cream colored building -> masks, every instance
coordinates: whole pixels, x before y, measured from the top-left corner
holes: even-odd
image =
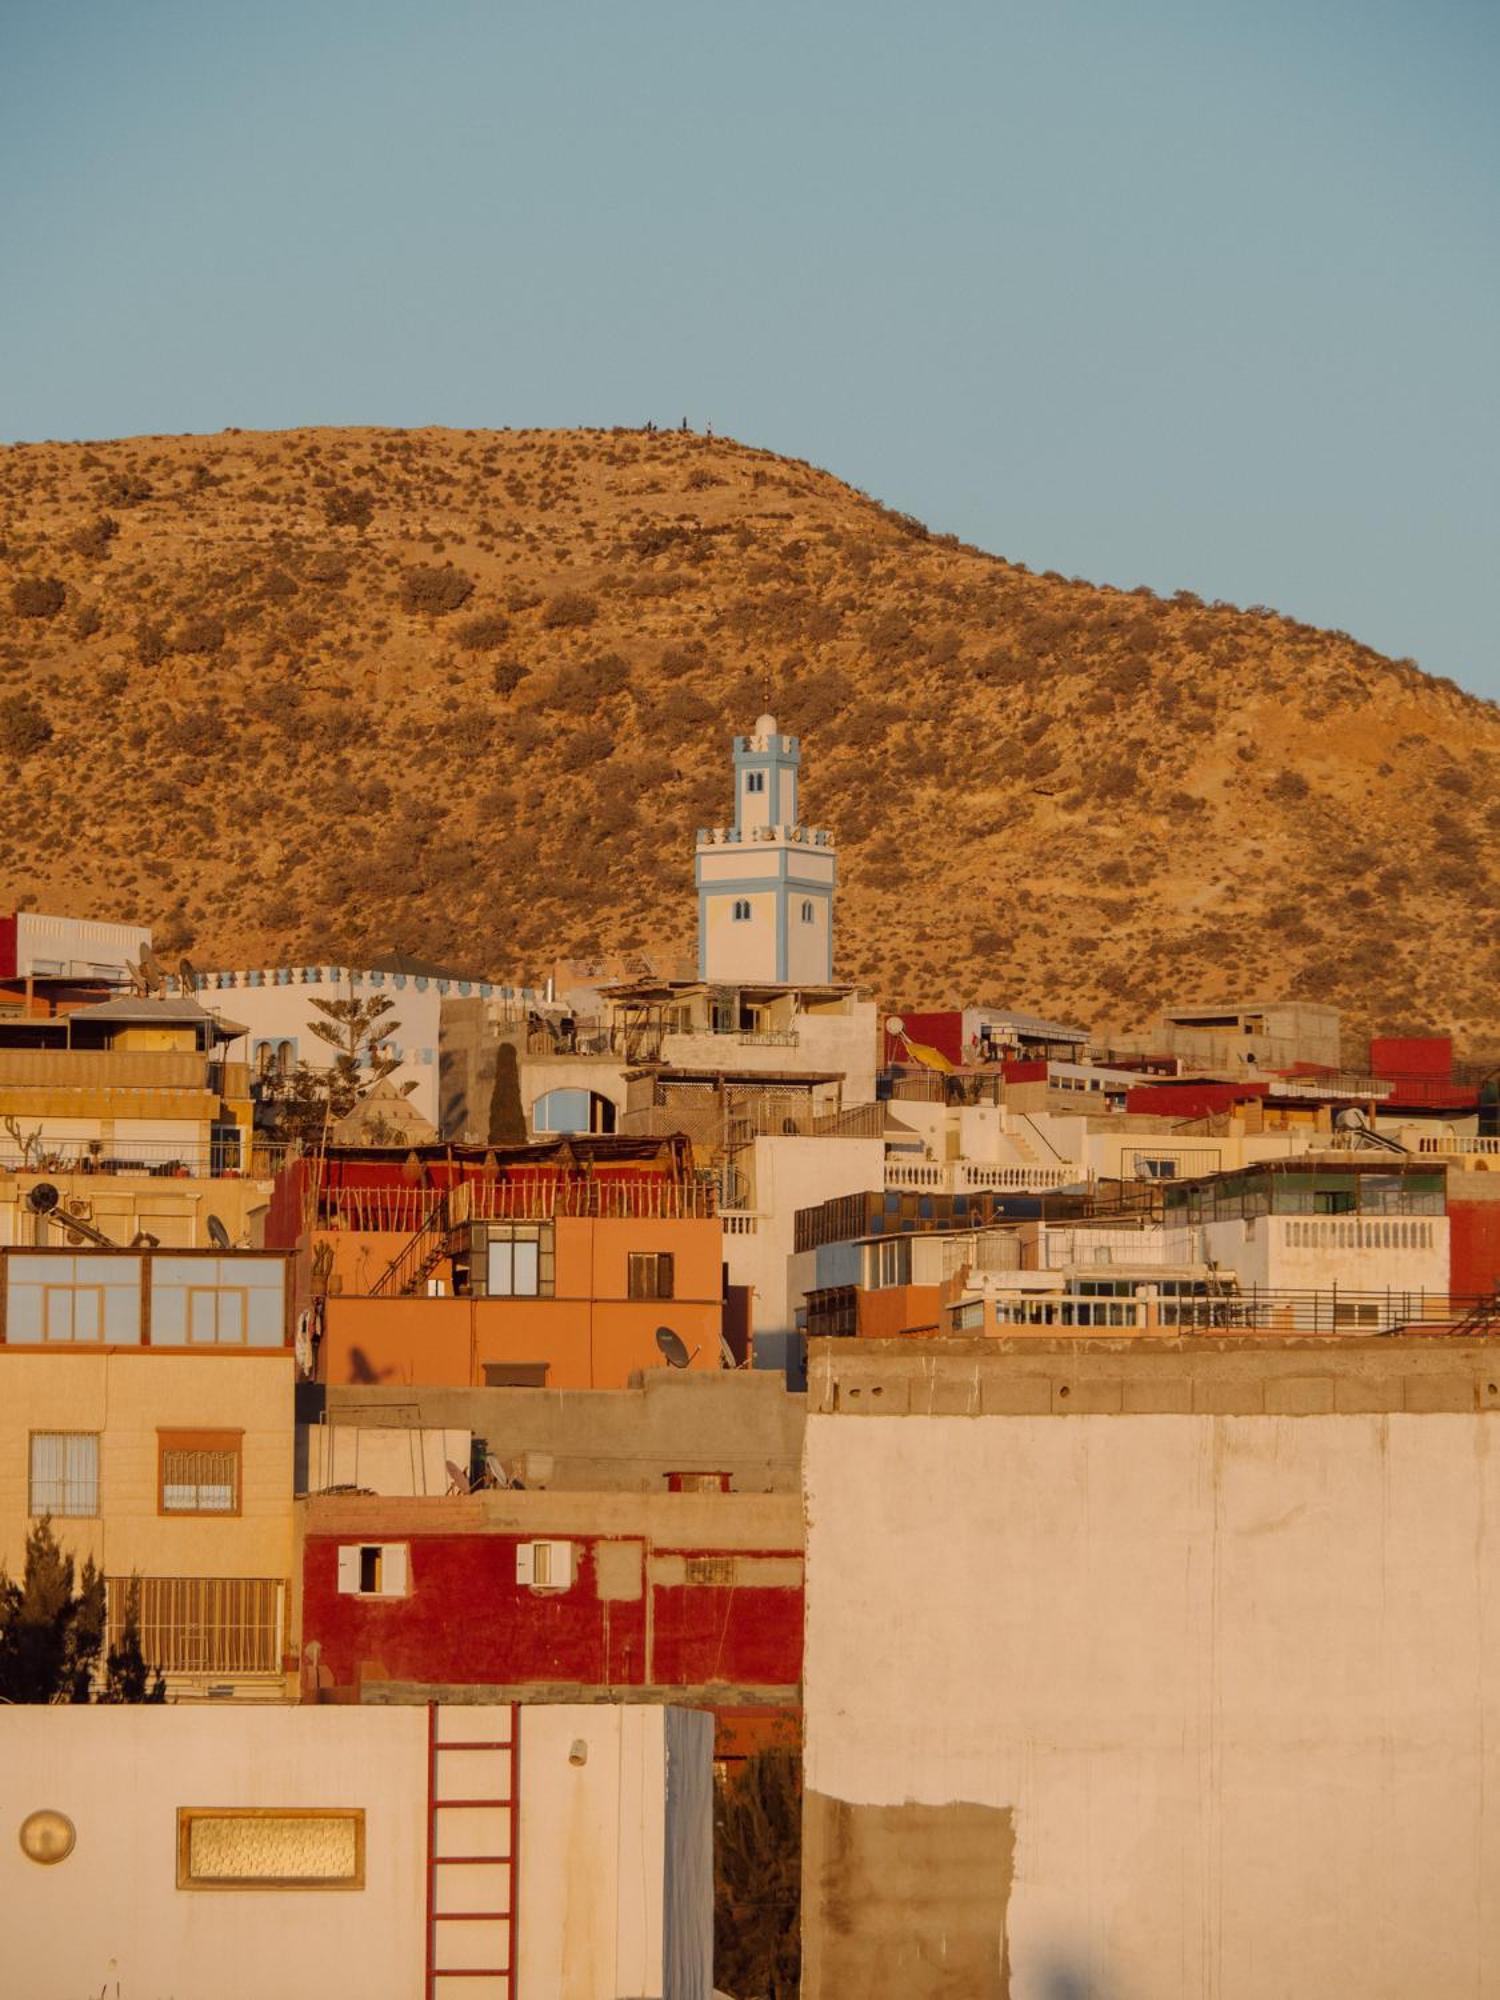
[[[86,1995],[193,2000],[617,2000],[621,1995],[707,2000],[712,1985],[711,1717],[681,1708],[585,1706],[319,1707],[260,1709],[0,1708],[0,1992],[17,2000],[77,2000]]]
[[[814,1342],[804,1475],[808,1523],[803,1988],[804,2000],[971,2000],[1076,1993],[1145,2000],[1387,2000],[1493,1992],[1500,1981],[1500,1632],[1488,1599],[1500,1526],[1500,1343],[1402,1337],[1280,1341]]]
[[[141,1578],[142,1649],[166,1673],[171,1697],[292,1698],[298,1682],[287,1670],[293,1550],[294,1357],[288,1336],[285,1256],[131,1255],[63,1250],[0,1255],[0,1561],[12,1576],[21,1575],[27,1532],[44,1515],[78,1563],[90,1557],[106,1576],[112,1638],[120,1627],[129,1579]]]

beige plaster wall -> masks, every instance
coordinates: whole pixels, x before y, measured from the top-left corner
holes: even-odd
[[[1390,1342],[1263,1356],[1240,1382],[1238,1357],[1155,1355],[1136,1381],[1130,1355],[1079,1358],[1068,1343],[1028,1361],[1013,1385],[1032,1416],[876,1415],[916,1406],[979,1410],[1004,1399],[1010,1359],[934,1355],[918,1377],[860,1356],[861,1382],[833,1379],[838,1362],[815,1355],[808,1447],[806,1997],[1098,1993],[1112,2000],[1258,2000],[1311,1994],[1361,2000],[1493,1991],[1500,1983],[1500,1593],[1492,1579],[1500,1531],[1500,1452],[1493,1353],[1398,1355]],[[1014,1855],[955,1898],[939,1864],[951,1824],[978,1810],[1006,1816]],[[858,1947],[893,1901],[921,1945],[922,1974]],[[1213,1415],[1253,1396],[1253,1407],[1329,1414]],[[862,1880],[849,1857],[880,1855],[880,1871]],[[1116,1414],[1084,1415],[1092,1385]],[[1132,1398],[1182,1414],[1128,1414]]]
[[[0,1993],[23,2000],[79,2000],[104,1992],[135,2000],[419,2000],[424,1990],[429,1716],[423,1707],[309,1708],[203,1709],[0,1708]],[[518,1959],[520,2000],[604,2000],[662,1994],[668,1935],[707,1971],[705,1882],[668,1869],[669,1846],[683,1847],[682,1807],[669,1801],[668,1712],[660,1708],[599,1706],[526,1708],[521,1714]],[[362,1890],[180,1890],[176,1885],[176,1812],[190,1806],[354,1807],[365,1811],[365,1882]],[[15,1837],[26,1814],[43,1807],[65,1812],[78,1830],[74,1853],[52,1868],[29,1862]],[[439,1712],[438,1741],[507,1739],[511,1710],[468,1706]],[[475,1783],[476,1759],[488,1784],[504,1778],[487,1751],[446,1758],[438,1752],[438,1796]],[[672,1731],[672,1755],[708,1766],[712,1732],[704,1727]],[[440,1983],[444,1999],[503,2000],[504,1983],[477,1977]],[[488,1925],[460,1925],[484,1955],[505,1947]],[[707,1980],[673,1989],[684,2000],[707,2000]],[[498,1828],[498,1844],[471,1850],[508,1854],[508,1831]]]

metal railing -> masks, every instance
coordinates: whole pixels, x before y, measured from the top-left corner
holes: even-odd
[[[168,1178],[270,1178],[280,1171],[296,1149],[283,1144],[255,1142],[247,1151],[237,1140],[229,1138],[205,1142],[50,1140],[43,1136],[25,1152],[7,1140],[0,1141],[0,1165],[11,1173],[64,1174]]]
[[[1248,1289],[1237,1292],[1161,1295],[1142,1287],[1131,1297],[1103,1297],[1073,1292],[1003,1292],[998,1286],[988,1289],[996,1325],[1111,1328],[1123,1331],[1244,1332],[1276,1334],[1342,1335],[1459,1332],[1490,1335],[1500,1330],[1500,1308],[1493,1297],[1478,1299],[1421,1290],[1358,1291],[1335,1287],[1319,1290]],[[975,1306],[985,1302],[971,1297],[950,1307],[956,1325],[973,1325]]]
[[[987,1165],[958,1162],[931,1163],[887,1161],[885,1169],[885,1185],[888,1190],[936,1191],[950,1194],[989,1191],[1036,1192],[1080,1185],[1088,1179],[1086,1168],[1068,1165],[1052,1166],[1033,1164]]]

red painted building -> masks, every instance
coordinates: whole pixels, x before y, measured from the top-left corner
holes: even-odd
[[[304,1503],[301,1628],[304,1693],[313,1700],[428,1700],[480,1689],[493,1700],[618,1698],[621,1692],[709,1707],[720,1718],[721,1748],[795,1737],[799,1717],[803,1610],[802,1520],[799,1496],[787,1493],[494,1491],[431,1499],[320,1494]]]

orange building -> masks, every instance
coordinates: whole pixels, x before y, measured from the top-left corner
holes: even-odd
[[[318,1379],[331,1384],[526,1386],[575,1389],[624,1387],[637,1370],[671,1364],[699,1370],[721,1367],[726,1299],[721,1230],[712,1182],[694,1173],[688,1141],[599,1137],[517,1149],[419,1149],[404,1155],[348,1154],[302,1163],[303,1242],[311,1252]]]

